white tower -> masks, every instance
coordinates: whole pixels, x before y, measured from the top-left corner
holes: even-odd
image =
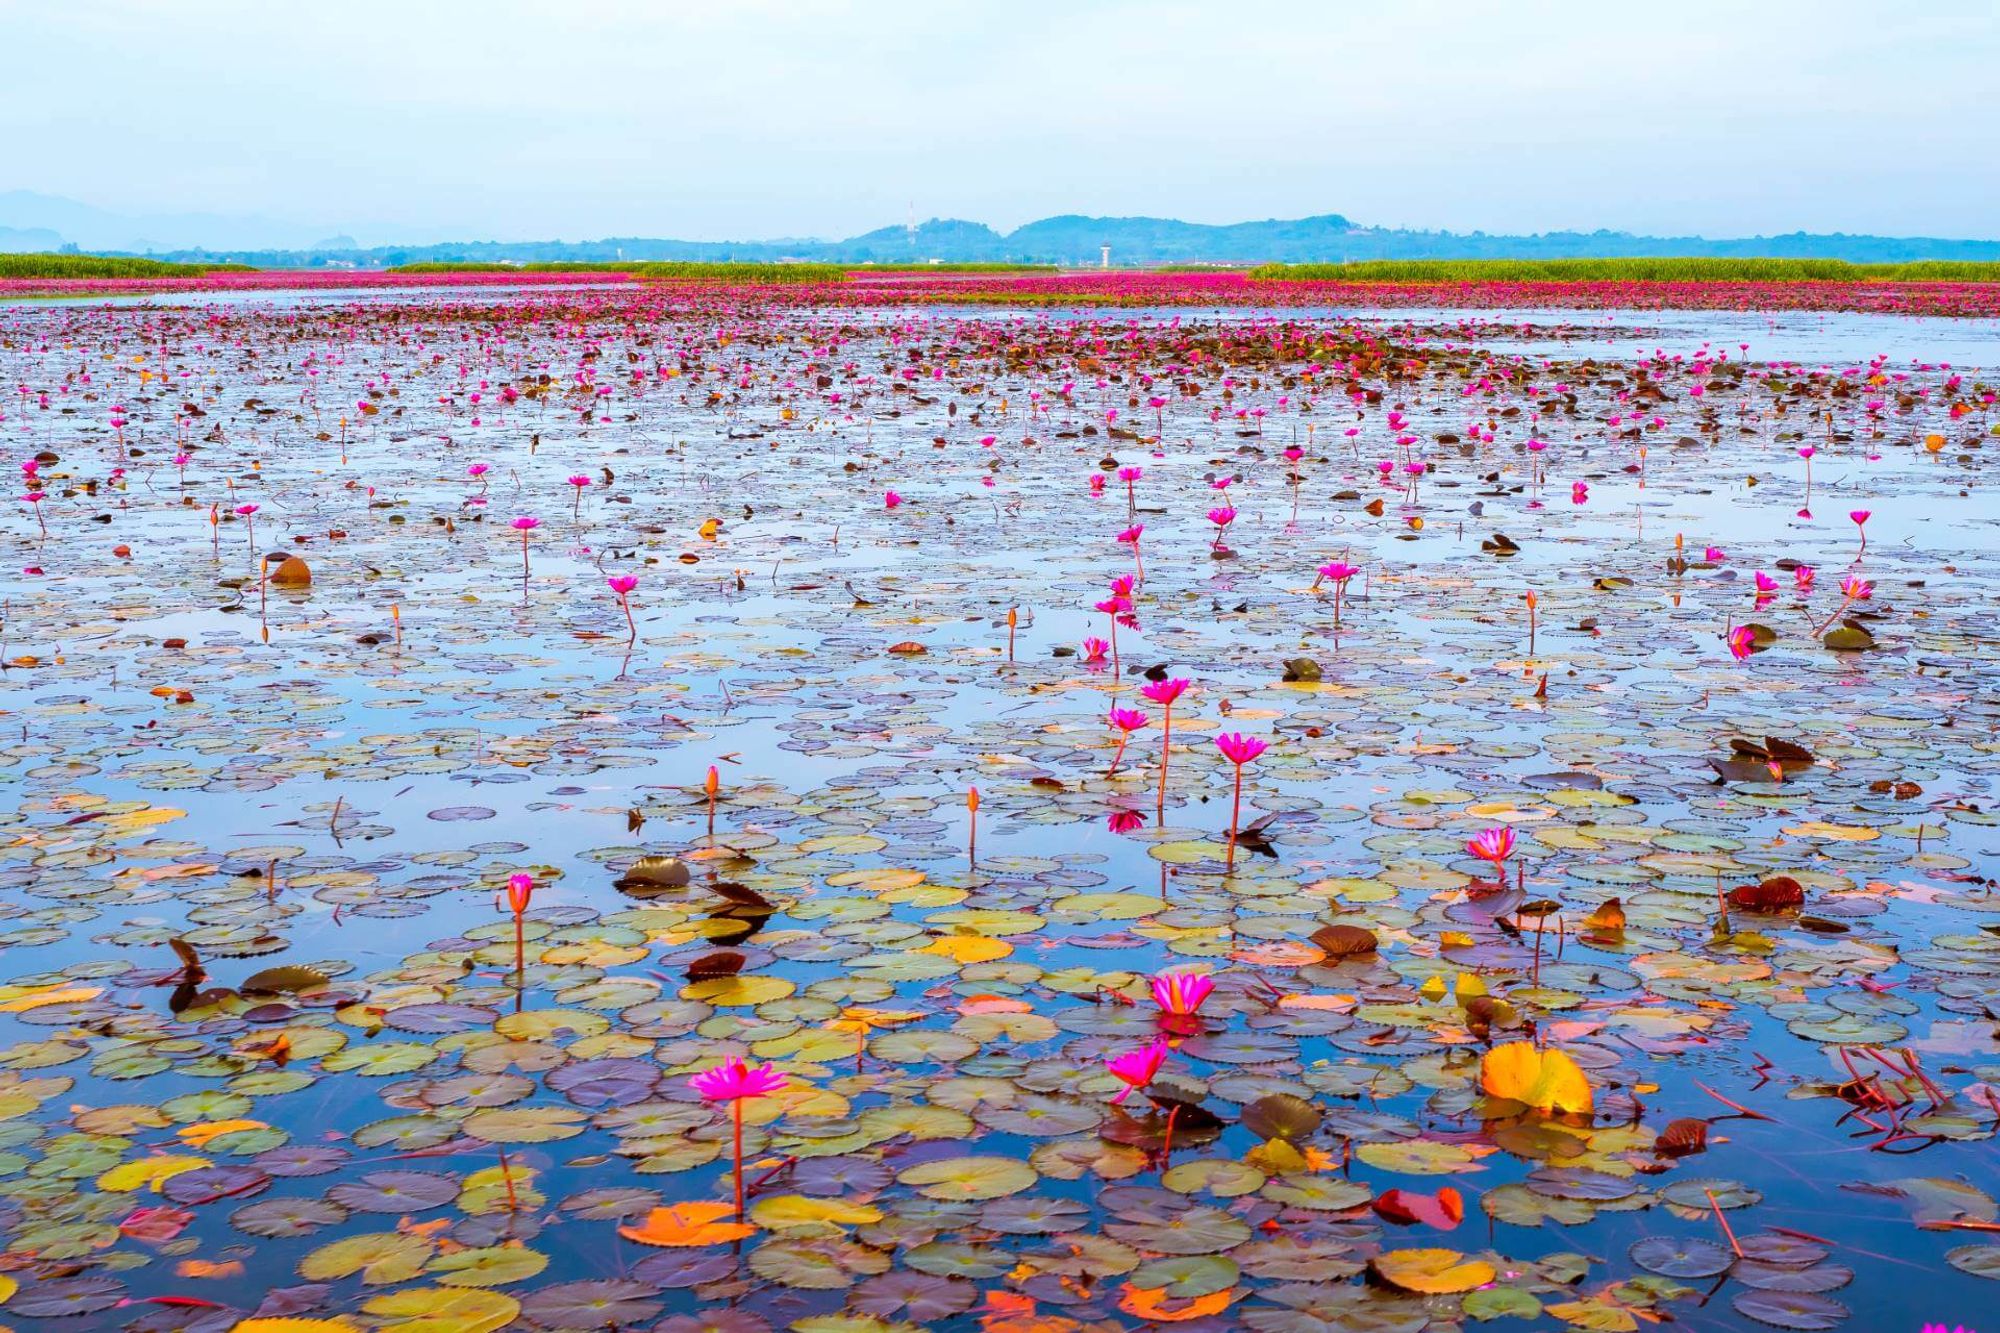
[[[1101,246],[1101,254],[1100,267],[1106,269],[1109,267],[1110,246],[1107,244]]]

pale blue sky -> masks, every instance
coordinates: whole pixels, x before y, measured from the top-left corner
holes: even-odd
[[[1370,224],[1506,231],[1597,228],[1720,235],[1806,230],[1983,237],[2000,236],[2000,164],[1990,87],[2000,56],[1995,0],[1889,6],[1834,0],[1741,0],[1660,4],[1455,0],[1191,3],[717,0],[712,4],[526,0],[0,0],[0,121],[9,131],[0,187],[64,195],[119,212],[258,214],[377,240],[645,235],[708,239],[846,235],[905,217],[962,216],[1004,228],[1057,212],[1166,215],[1211,222],[1338,212]]]

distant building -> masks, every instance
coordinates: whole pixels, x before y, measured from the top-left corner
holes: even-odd
[[[1108,270],[1111,246],[1106,244],[1101,247],[1101,254],[1100,267]]]

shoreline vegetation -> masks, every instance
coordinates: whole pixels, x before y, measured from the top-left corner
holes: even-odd
[[[2000,282],[2000,262],[1949,261],[1861,264],[1832,259],[1665,257],[1547,259],[1388,260],[1345,263],[1173,264],[1134,269],[1073,269],[1071,275],[1190,274],[1244,278],[1252,282],[1412,283],[1553,282]],[[0,255],[0,279],[190,278],[219,273],[280,273],[316,283],[339,276],[467,274],[617,274],[637,280],[769,284],[844,282],[874,276],[973,275],[1053,275],[1063,272],[1057,265],[989,262],[941,263],[880,263],[668,261],[424,262],[379,269],[327,270],[261,269],[245,264],[175,262],[134,256],[30,253]]]
[[[219,263],[185,263],[130,256],[53,253],[0,254],[0,279],[190,278],[220,272],[257,272],[249,265]]]
[[[378,271],[403,274],[549,272],[622,274],[641,281],[687,281],[786,284],[847,281],[872,275],[937,274],[1053,274],[1059,271],[1056,265],[1000,263],[910,263],[868,264],[695,261],[562,261],[516,264],[480,261],[438,261],[397,266]]]
[[[1943,317],[2000,318],[2000,263],[1933,261],[1869,265],[1827,260],[1673,258],[1536,261],[1387,261],[1349,264],[1080,269],[989,263],[856,265],[815,263],[681,261],[415,264],[393,269],[281,269],[183,264],[135,256],[0,255],[0,299],[27,300],[377,290],[442,293],[480,288],[605,289],[654,293],[683,304],[758,295],[760,301],[803,306],[930,305],[1048,307],[1311,309],[1446,306],[1474,309],[1739,309],[1844,311]]]
[[[1672,256],[1533,260],[1487,259],[1465,260],[1388,260],[1351,263],[1271,264],[1248,267],[1245,275],[1253,281],[1384,283],[1581,282],[2000,282],[2000,262],[1930,261],[1862,264],[1830,259],[1683,257]]]

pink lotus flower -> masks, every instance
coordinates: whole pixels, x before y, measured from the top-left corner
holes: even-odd
[[[523,575],[524,579],[523,594],[525,598],[527,591],[527,581],[530,576],[529,553],[529,533],[539,526],[539,519],[532,516],[519,516],[512,520],[512,526],[520,533],[523,563]]]
[[[1107,1059],[1105,1063],[1109,1073],[1126,1085],[1113,1099],[1113,1103],[1122,1105],[1133,1092],[1145,1089],[1158,1073],[1171,1049],[1166,1041],[1157,1039],[1150,1044]]]
[[[1117,534],[1116,540],[1123,543],[1137,544],[1144,529],[1142,524],[1128,527]]]
[[[1176,1016],[1191,1016],[1198,1012],[1202,1004],[1215,988],[1211,977],[1199,973],[1164,971],[1154,975],[1151,981],[1151,991],[1156,1002],[1164,1013]]]
[[[606,581],[609,588],[613,591],[628,622],[628,644],[636,643],[636,624],[634,620],[628,595],[636,589],[639,581],[636,575],[609,576]]]
[[[903,498],[893,489],[884,492],[884,504],[887,509],[893,510],[903,503]]]
[[[728,1057],[717,1067],[691,1076],[688,1081],[690,1087],[706,1101],[728,1103],[731,1107],[733,1127],[733,1169],[736,1217],[741,1221],[744,1211],[743,1158],[742,1134],[744,1101],[768,1096],[787,1087],[789,1080],[785,1074],[768,1065],[749,1065],[740,1058]]]
[[[1335,561],[1317,568],[1318,579],[1329,579],[1338,584],[1343,584],[1360,572],[1358,568],[1341,561]]]
[[[1132,733],[1148,724],[1148,720],[1143,713],[1135,709],[1112,707],[1108,717],[1109,723],[1120,731],[1117,748],[1106,778],[1116,774]]]
[[[711,1102],[732,1102],[766,1097],[789,1086],[788,1076],[769,1065],[752,1065],[739,1058],[729,1057],[715,1068],[690,1076],[688,1085],[704,1099]]]
[[[1777,580],[1765,572],[1760,570],[1755,572],[1754,577],[1755,588],[1758,593],[1770,593],[1775,591],[1778,586]]]
[[[1812,566],[1801,566],[1795,567],[1794,574],[1795,586],[1799,592],[1809,592],[1813,586],[1816,572]]]
[[[1085,655],[1085,663],[1101,663],[1105,660],[1109,647],[1108,641],[1102,638],[1094,636],[1086,636],[1082,643]]]
[[[519,984],[525,981],[524,915],[531,901],[534,885],[533,877],[525,873],[517,873],[509,877],[506,890],[509,907],[513,917],[516,949],[516,962],[515,975]]]
[[[1863,526],[1872,515],[1872,511],[1865,510],[1850,511],[1849,518],[1858,526]]]
[[[1136,494],[1135,483],[1143,474],[1143,470],[1140,466],[1128,465],[1118,469],[1117,478],[1126,484],[1128,499],[1128,520],[1136,514]]]
[[[1844,597],[1850,600],[1866,600],[1872,596],[1872,584],[1855,575],[1848,575],[1842,580],[1841,589]]]
[[[1571,495],[1572,503],[1578,505],[1586,503],[1588,499],[1588,487],[1583,481],[1573,482]]]
[[[1217,527],[1213,544],[1219,545],[1225,535],[1227,527],[1236,520],[1237,512],[1233,507],[1222,506],[1208,510],[1207,519]]]
[[[1727,637],[1727,644],[1730,651],[1737,660],[1747,659],[1754,650],[1755,640],[1755,633],[1749,626],[1737,626],[1730,631]]]
[[[1727,559],[1722,549],[1714,546],[1707,546],[1704,552],[1704,560],[1709,563],[1720,563]]]
[[[1224,756],[1234,765],[1241,766],[1254,760],[1267,749],[1267,743],[1259,738],[1238,733],[1224,733],[1216,737],[1215,743]]]
[[[1515,846],[1516,837],[1511,827],[1503,826],[1488,827],[1466,843],[1466,849],[1471,855],[1488,862],[1497,868],[1508,858]]]
[[[1189,687],[1192,681],[1182,678],[1172,678],[1165,681],[1150,682],[1141,689],[1143,697],[1164,707],[1170,707]]]
[[[1223,733],[1216,738],[1216,746],[1234,767],[1234,779],[1231,820],[1225,864],[1226,872],[1233,870],[1234,857],[1239,835],[1243,766],[1260,756],[1268,746],[1262,739],[1237,733]]]

